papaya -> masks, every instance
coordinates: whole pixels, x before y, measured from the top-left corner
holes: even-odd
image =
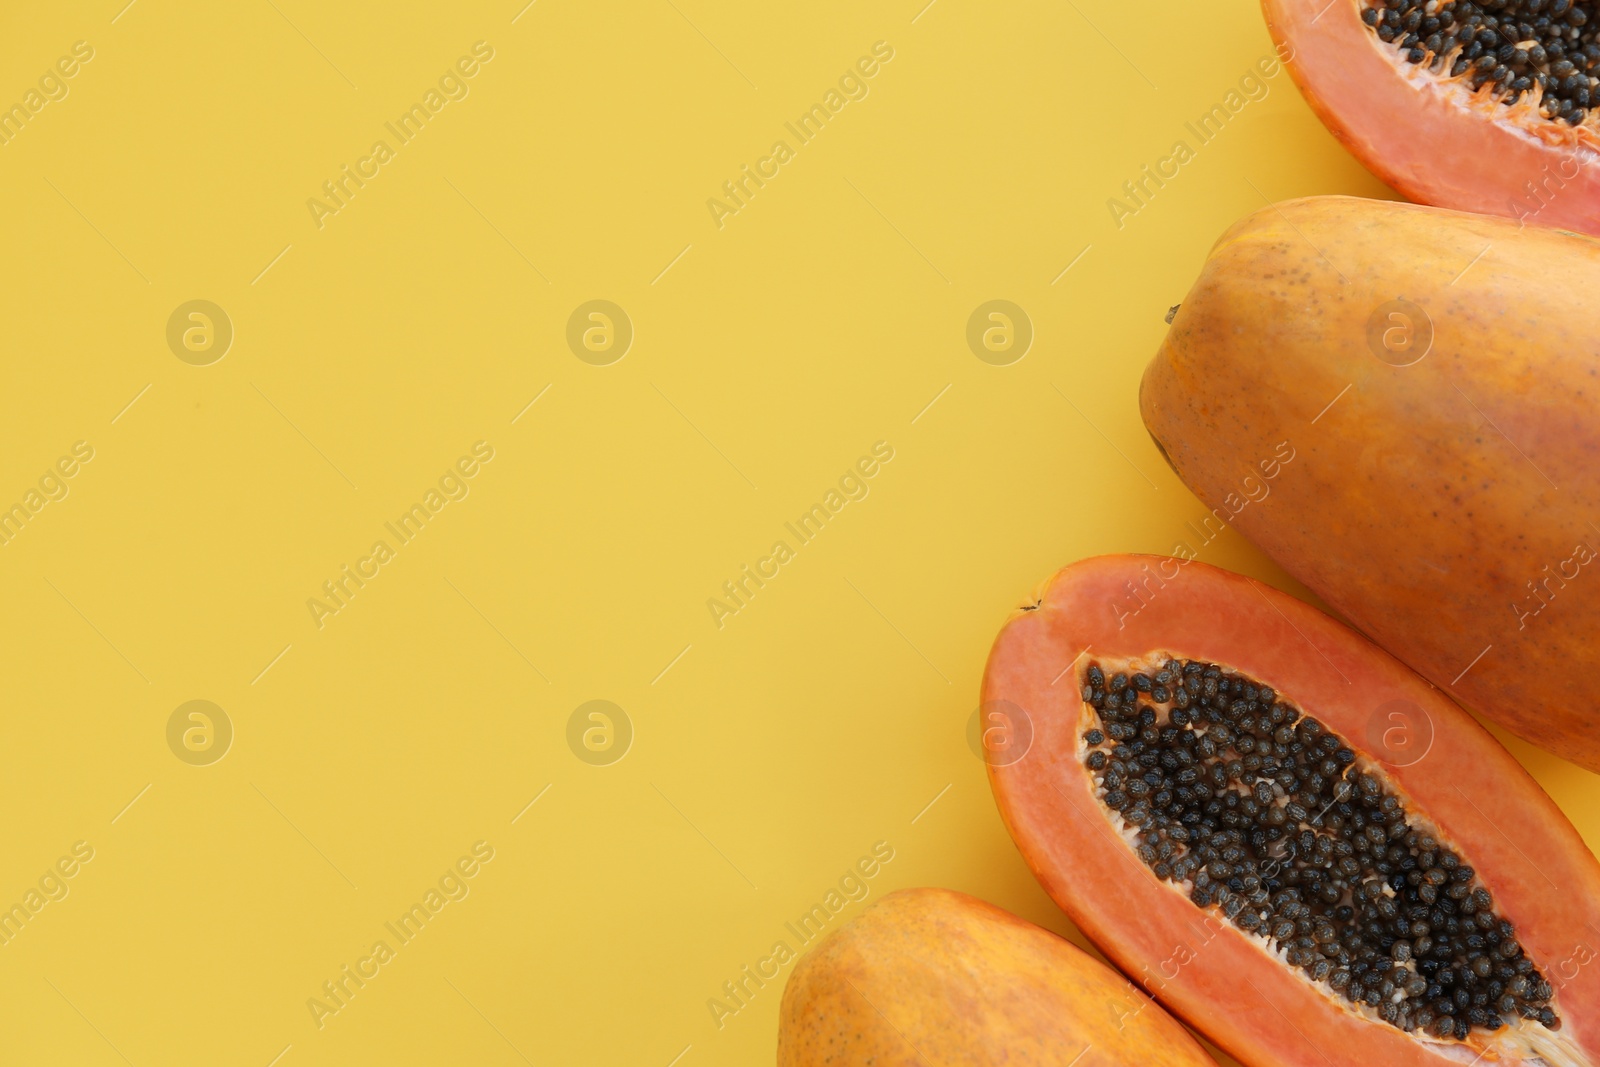
[[[906,889],[887,894],[823,941],[796,964],[781,999],[777,1062],[780,1067],[971,1067],[1022,1063],[1039,1067],[1131,1063],[1161,1067],[1214,1067],[1214,1063],[1187,1030],[1117,973],[1066,940],[986,902],[948,889]]]
[[[1267,24],[1294,81],[1323,123],[1368,169],[1412,201],[1589,232],[1600,232],[1600,87],[1593,75],[1600,73],[1600,5],[1582,0],[1262,0]]]
[[[1247,1067],[1501,1063],[1570,1066],[1600,1064],[1600,867],[1555,804],[1483,726],[1393,657],[1318,609],[1254,580],[1184,557],[1104,556],[1071,564],[1005,624],[991,650],[982,685],[984,751],[997,806],[1020,852],[1047,892],[1109,959],[1165,1006]]]
[[[1201,533],[1229,523],[1359,629],[1466,706],[1589,770],[1600,770],[1600,719],[1591,711],[1588,677],[1600,661],[1600,525],[1600,374],[1593,348],[1600,331],[1600,241],[1505,220],[1390,202],[1324,196],[1278,204],[1237,222],[1216,244],[1142,379],[1140,405],[1145,426],[1178,475],[1212,511],[1194,524]]]

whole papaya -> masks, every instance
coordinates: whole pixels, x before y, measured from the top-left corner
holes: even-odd
[[[1600,240],[1561,231],[1521,227],[1513,221],[1394,202],[1319,196],[1270,206],[1238,222],[1218,241],[1143,379],[1140,400],[1145,425],[1177,473],[1211,510],[1195,531],[1232,525],[1378,643],[1458,700],[1524,737],[1592,770],[1600,770],[1600,722],[1589,704],[1588,680],[1600,654],[1600,343]]]
[[[777,1061],[779,1067],[976,1067],[1005,1063],[1056,1067],[1092,1063],[1135,1063],[1155,1067],[1214,1067],[1214,1063],[1188,1031],[1119,974],[1060,937],[973,897],[942,889],[908,889],[889,894],[826,939],[795,965],[781,1003]]]

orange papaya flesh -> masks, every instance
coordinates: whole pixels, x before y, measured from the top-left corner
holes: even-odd
[[[1244,218],[1219,239],[1143,378],[1139,400],[1144,423],[1181,479],[1214,511],[1206,525],[1231,524],[1358,628],[1469,708],[1583,767],[1600,771],[1600,717],[1593,712],[1590,679],[1600,662],[1600,577],[1594,575],[1600,541],[1600,374],[1594,347],[1600,332],[1600,241],[1471,214],[1346,197],[1317,197],[1277,204]]]
[[[1318,610],[1262,584],[1199,562],[1164,557],[1110,556],[1081,561],[1056,574],[1035,606],[1008,621],[992,649],[982,686],[991,784],[1007,828],[1042,886],[1102,951],[1167,1007],[1245,1065],[1373,1063],[1415,1065],[1485,1062],[1574,1065],[1600,1064],[1600,965],[1600,867],[1558,808],[1486,729],[1400,662]],[[1143,811],[1108,804],[1109,755],[1145,771],[1138,754],[1184,751],[1199,759],[1158,761]],[[1176,719],[1179,697],[1154,692],[1172,660],[1215,667]],[[1531,988],[1550,1015],[1488,1017],[1508,990]],[[1102,697],[1117,673],[1127,674],[1134,708],[1155,715],[1129,718]],[[1221,736],[1222,786],[1198,740],[1174,741],[1175,734]],[[1224,709],[1203,701],[1207,679],[1242,681]],[[1281,796],[1261,757],[1299,770]],[[1420,891],[1436,868],[1448,868],[1431,905]],[[1471,1024],[1440,1037],[1437,1025],[1444,1014]],[[1346,769],[1309,781],[1327,759]],[[1385,845],[1356,843],[1381,826]],[[1124,740],[1110,726],[1130,723],[1139,731]],[[1462,981],[1483,956],[1489,973]],[[1471,986],[1465,1006],[1452,999],[1457,985]],[[1338,866],[1347,842],[1357,871]],[[1339,739],[1331,750],[1310,743],[1324,735]],[[1283,827],[1276,841],[1252,834]],[[1268,920],[1245,929],[1251,911]]]
[[[1187,1031],[1119,974],[1060,937],[982,901],[947,889],[906,889],[885,896],[801,958],[789,978],[780,1007],[778,1067],[977,1067],[1003,1063],[1058,1067],[1134,1063],[1156,1067],[1213,1067],[1214,1062]]]
[[[1513,0],[1508,4],[1469,3],[1462,0],[1262,0],[1266,23],[1294,80],[1321,121],[1369,170],[1413,201],[1461,210],[1508,216],[1542,225],[1600,233],[1600,96],[1589,83],[1589,61],[1582,48],[1596,44],[1600,14],[1588,0],[1564,6],[1587,19],[1580,27],[1549,17],[1551,5],[1541,0]],[[1469,18],[1496,20],[1475,22],[1471,32],[1489,37],[1475,41],[1465,27]],[[1427,18],[1450,22],[1429,29],[1416,24]],[[1548,91],[1533,82],[1540,74],[1547,79]]]

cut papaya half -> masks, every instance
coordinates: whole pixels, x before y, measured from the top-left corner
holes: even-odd
[[[1304,97],[1331,132],[1372,172],[1412,201],[1474,212],[1510,216],[1548,226],[1600,233],[1600,36],[1600,5],[1582,0],[1262,0],[1268,27]]]
[[[1006,624],[991,651],[981,694],[985,751],[1000,811],[1022,855],[1049,894],[1108,957],[1168,1007],[1248,1067],[1272,1065],[1525,1063],[1567,1067],[1600,1063],[1600,868],[1566,818],[1524,770],[1477,722],[1387,653],[1310,606],[1253,580],[1188,559],[1110,555],[1077,563],[1056,574],[1039,600]]]
[[[1213,1067],[1214,1062],[1187,1030],[1116,972],[1064,939],[986,902],[948,889],[902,889],[880,899],[801,958],[788,980],[781,1003],[777,1067],[950,1067],[1009,1064],[1043,1067],[1093,1067],[1097,1064],[1139,1064],[1145,1067]]]

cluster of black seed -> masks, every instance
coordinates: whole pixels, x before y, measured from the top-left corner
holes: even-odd
[[[1238,928],[1266,937],[1291,964],[1353,1003],[1365,1004],[1394,1027],[1464,1040],[1475,1027],[1493,1032],[1520,1016],[1558,1030],[1561,1022],[1548,1004],[1554,990],[1519,946],[1513,925],[1496,914],[1490,893],[1457,853],[1408,823],[1404,806],[1377,775],[1361,770],[1356,751],[1314,718],[1305,717],[1272,689],[1212,664],[1171,659],[1153,673],[1107,674],[1093,662],[1082,677],[1082,694],[1100,720],[1083,737],[1100,800],[1134,828],[1137,854],[1163,880],[1188,884],[1195,905],[1216,908]]]
[[[1510,105],[1537,86],[1542,90],[1541,111],[1547,118],[1577,125],[1584,121],[1592,107],[1600,105],[1600,82],[1593,74],[1600,62],[1600,4],[1593,0],[1369,0],[1362,19],[1385,41],[1397,45],[1413,65],[1428,62],[1431,69],[1442,70],[1447,62],[1451,76],[1466,76],[1474,90],[1490,82],[1495,97]]]

